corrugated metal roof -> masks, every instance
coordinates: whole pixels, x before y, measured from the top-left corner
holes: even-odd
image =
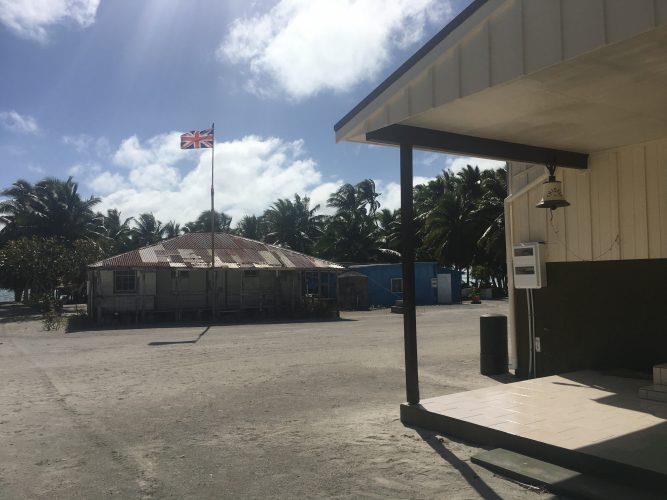
[[[276,246],[225,233],[216,233],[215,238],[215,266],[221,268],[305,269],[343,269],[342,265]],[[91,268],[134,267],[209,268],[211,259],[211,233],[189,233],[156,244],[108,258],[90,265]]]

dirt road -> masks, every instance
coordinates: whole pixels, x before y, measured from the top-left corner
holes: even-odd
[[[200,497],[349,497],[530,498],[543,495],[502,479],[468,462],[476,448],[428,432],[404,427],[398,419],[399,403],[404,399],[401,317],[385,310],[343,314],[342,321],[222,326],[188,326],[67,333],[43,332],[39,322],[20,316],[9,317],[10,308],[0,306],[0,498]],[[506,303],[493,302],[478,306],[465,305],[419,308],[418,321],[422,396],[427,397],[499,383],[478,374],[478,315],[484,312],[505,312]]]

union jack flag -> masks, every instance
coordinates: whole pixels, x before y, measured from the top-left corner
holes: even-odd
[[[213,148],[214,136],[214,130],[211,128],[200,131],[191,131],[181,135],[181,149]]]

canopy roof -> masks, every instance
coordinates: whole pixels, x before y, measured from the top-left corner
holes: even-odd
[[[375,142],[366,134],[397,124],[531,146],[586,153],[667,136],[667,0],[476,0],[365,99],[335,125],[336,140]]]
[[[344,269],[341,265],[280,247],[225,233],[215,233],[215,264],[218,268],[295,270],[300,269]],[[89,266],[91,268],[149,267],[168,268],[209,268],[211,261],[211,233],[189,233],[156,244],[105,259]]]

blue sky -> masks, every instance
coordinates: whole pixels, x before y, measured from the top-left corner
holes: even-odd
[[[0,59],[5,70],[0,81],[0,186],[6,187],[20,177],[35,181],[47,176],[75,176],[83,193],[102,197],[102,208],[118,207],[126,216],[153,210],[160,219],[185,222],[207,207],[210,151],[180,151],[178,133],[216,123],[216,205],[238,218],[244,214],[259,213],[277,198],[306,193],[319,204],[342,182],[357,182],[367,177],[376,180],[385,207],[398,207],[398,155],[395,149],[334,142],[333,124],[467,4],[468,0],[287,0],[268,2],[201,0],[0,0]],[[416,157],[415,176],[431,178],[445,167],[455,168],[470,160],[422,153]],[[480,159],[481,167],[493,165]]]

